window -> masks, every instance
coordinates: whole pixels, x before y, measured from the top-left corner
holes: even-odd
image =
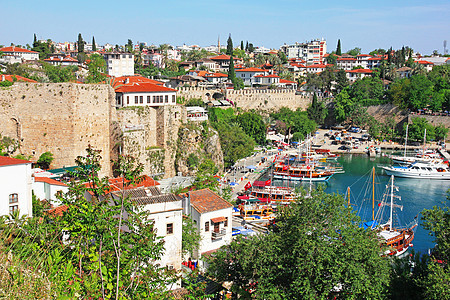
[[[135,96],[135,104],[138,104],[138,96]]]
[[[168,223],[166,226],[166,234],[173,234],[173,223]]]
[[[153,96],[153,103],[156,103],[156,96]]]
[[[172,103],[175,103],[176,99],[175,101],[175,95],[172,95]]]
[[[151,103],[151,96],[147,96],[147,102],[148,104]]]
[[[225,227],[229,226],[228,225],[228,217],[225,217],[224,226]]]
[[[127,104],[129,104],[129,96],[127,96]]]
[[[206,223],[205,221],[205,232],[209,232],[209,226],[210,224],[208,220]]]
[[[9,207],[9,213],[11,214],[17,211],[18,211],[18,205],[12,205],[10,206]]]
[[[18,203],[18,194],[16,193],[12,193],[14,194],[10,194],[9,197],[9,202],[10,204],[14,203]]]
[[[143,96],[140,96],[140,104],[143,104]]]
[[[168,95],[165,95],[165,103],[168,103]]]

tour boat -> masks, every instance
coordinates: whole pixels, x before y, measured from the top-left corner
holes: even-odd
[[[272,204],[289,204],[295,200],[293,193],[293,188],[288,187],[274,186],[271,185],[271,181],[270,179],[266,181],[255,181],[252,185],[248,183],[245,188],[246,190],[250,190],[249,196],[257,199],[262,202],[266,202]]]
[[[272,207],[269,205],[264,205],[256,203],[242,203],[239,205],[240,215],[244,221],[260,221],[271,220],[275,218]]]
[[[407,166],[384,166],[382,167],[387,175],[391,175],[399,177],[421,179],[447,180],[450,180],[450,170],[447,164],[436,164],[419,162],[415,162]]]
[[[375,168],[372,169],[372,220],[361,224],[366,229],[375,230],[382,246],[387,246],[387,249],[381,254],[387,256],[400,256],[405,253],[412,244],[414,237],[414,229],[418,226],[417,215],[411,224],[405,227],[398,226],[394,226],[394,208],[399,208],[403,211],[403,206],[394,203],[394,199],[401,200],[400,196],[394,195],[394,190],[398,190],[394,185],[394,176],[391,176],[390,180],[382,197],[381,201],[378,205],[378,209],[375,216],[375,194],[374,190],[375,186]],[[386,214],[385,207],[390,207],[387,217]],[[350,206],[350,203],[349,189],[348,191],[348,202]]]
[[[314,164],[305,163],[307,164],[300,164],[288,165],[281,162],[275,165],[273,173],[273,177],[279,179],[283,179],[303,181],[328,181],[335,173],[334,169],[326,169],[328,168],[321,169],[317,168]]]
[[[377,235],[381,238],[382,242],[386,244],[388,248],[384,253],[384,255],[395,256],[400,256],[408,250],[414,238],[414,230],[417,225],[417,216],[410,227],[397,227],[393,226],[393,217],[394,207],[403,209],[403,207],[394,203],[394,198],[401,199],[399,196],[394,195],[394,176],[391,176],[390,183],[387,187],[390,191],[389,193],[385,193],[382,201],[379,205],[379,209],[375,218],[381,220],[383,213],[383,206],[389,206],[389,218],[387,222],[379,225]]]

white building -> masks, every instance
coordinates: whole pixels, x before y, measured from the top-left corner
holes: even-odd
[[[258,68],[243,68],[245,69],[240,69],[235,71],[236,77],[240,78],[243,80],[244,84],[245,85],[249,86],[253,84],[257,83],[255,77],[256,76],[261,75],[265,76],[266,75],[266,71]]]
[[[164,242],[164,252],[160,260],[155,262],[162,266],[166,266],[170,269],[180,270],[182,259],[182,217],[183,213],[182,202],[182,198],[173,194],[162,194],[156,186],[151,187],[141,187],[130,189],[124,191],[124,197],[130,197],[130,200],[140,206],[142,210],[148,212],[150,220],[153,222],[156,235],[163,238]],[[113,192],[112,195],[114,199],[121,199],[122,192]],[[171,289],[179,288],[182,284],[180,279]]]
[[[60,192],[64,193],[68,192],[68,186],[62,182],[46,177],[35,176],[34,181],[32,185],[32,189],[34,193],[39,200],[46,200],[55,207],[61,205],[61,202],[57,199],[56,195]]]
[[[19,59],[19,57],[22,61],[33,60],[39,60],[39,52],[28,50],[26,49],[13,46],[8,47],[0,48],[0,52],[3,52],[4,55],[12,57]]]
[[[276,85],[280,83],[280,77],[277,75],[271,74],[269,75],[256,75],[254,78],[254,84],[267,85],[272,85],[272,84]]]
[[[202,256],[208,255],[218,249],[222,246],[231,243],[232,235],[232,205],[212,191],[208,189],[204,189],[200,190],[194,191],[188,193],[185,199],[185,207],[188,211],[187,213],[190,215],[201,236],[201,240],[199,250],[194,254],[194,258],[200,259],[199,263],[200,267],[205,267],[205,262],[201,261]]]
[[[8,157],[0,156],[0,215],[7,215],[16,211],[19,211],[21,216],[25,215],[32,217],[32,185],[33,181],[30,161],[22,160]]]
[[[209,82],[210,82],[214,84],[218,84],[223,83],[228,81],[228,76],[227,74],[219,73],[205,73],[205,74],[203,77]]]
[[[139,106],[155,106],[153,107],[168,105],[176,105],[176,90],[164,86],[161,82],[146,78],[142,76],[124,76],[115,79],[113,84],[116,94],[116,107]]]
[[[355,67],[359,66],[358,63],[357,59],[353,57],[349,57],[345,56],[347,57],[341,57],[336,60],[336,66],[341,69],[346,70],[351,70]]]
[[[187,120],[190,121],[207,121],[208,119],[208,114],[206,109],[202,107],[196,106],[188,106],[187,108],[186,106],[187,116]]]
[[[72,65],[76,66],[80,65],[80,64],[77,59],[73,58],[69,56],[62,57],[58,56],[52,56],[50,57],[44,60],[44,61],[50,64],[57,66],[72,66]]]
[[[134,75],[134,55],[130,53],[106,52],[100,52],[106,62],[107,75],[118,77],[121,76],[127,76]]]
[[[327,51],[326,40],[322,39],[320,40],[313,40],[308,42],[302,43],[297,43],[290,45],[284,45],[280,47],[280,50],[284,52],[289,59],[294,58],[300,58],[304,60],[308,64],[323,63],[323,58]]]
[[[354,82],[359,79],[361,79],[368,76],[372,76],[372,70],[368,69],[356,69],[352,70],[347,70],[346,72],[346,76],[350,82]]]

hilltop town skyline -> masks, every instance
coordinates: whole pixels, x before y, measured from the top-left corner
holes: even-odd
[[[366,53],[378,48],[391,48],[398,49],[405,45],[425,55],[430,54],[435,50],[443,54],[443,40],[449,40],[450,24],[446,18],[450,11],[450,3],[440,0],[424,4],[418,1],[397,1],[393,4],[387,1],[380,1],[375,5],[350,1],[342,2],[322,1],[311,3],[301,3],[297,1],[285,0],[274,3],[266,1],[240,3],[236,1],[216,2],[191,1],[186,3],[177,0],[161,3],[136,2],[132,5],[116,4],[112,2],[99,1],[94,3],[80,1],[76,5],[50,1],[43,5],[27,0],[2,4],[6,13],[0,21],[1,28],[11,28],[2,32],[0,44],[31,44],[34,32],[39,39],[50,39],[57,42],[74,41],[80,32],[88,42],[94,35],[98,44],[125,44],[128,39],[157,45],[166,43],[174,46],[186,44],[203,46],[216,45],[219,37],[224,45],[230,33],[235,43],[248,41],[256,46],[277,49],[286,44],[324,38],[328,43],[328,52],[333,51],[339,38],[344,51],[359,47]]]

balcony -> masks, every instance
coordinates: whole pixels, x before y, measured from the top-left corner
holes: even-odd
[[[222,230],[215,232],[214,230],[212,233],[212,239],[216,239],[220,238],[226,234],[226,229],[220,229]]]

